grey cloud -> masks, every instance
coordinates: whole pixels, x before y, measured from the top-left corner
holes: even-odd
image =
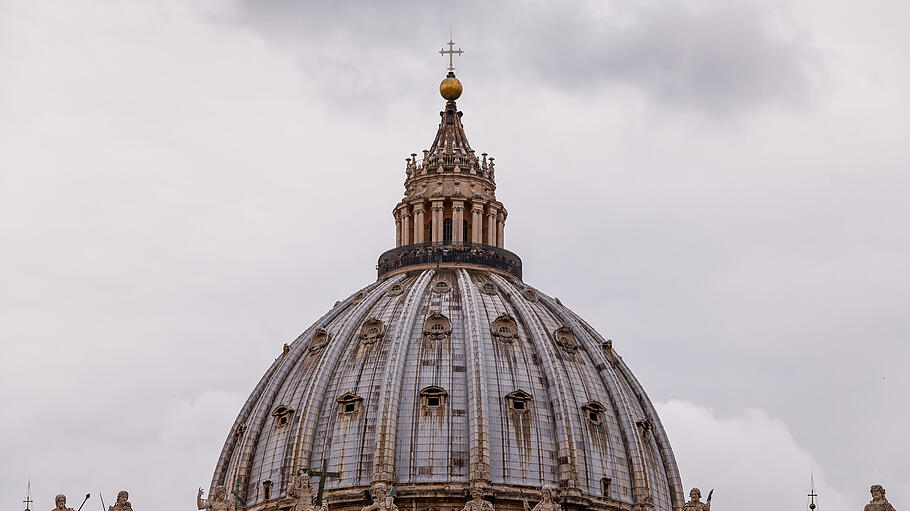
[[[266,4],[238,0],[233,13],[220,20],[245,26],[299,57],[302,66],[317,80],[326,79],[328,94],[349,101],[363,91],[390,94],[407,88],[406,79],[390,79],[391,68],[419,68],[420,75],[438,73],[429,56],[416,65],[414,52],[435,49],[452,24],[457,30],[456,40],[469,48],[473,59],[462,62],[472,68],[471,80],[480,75],[498,83],[512,78],[525,84],[542,83],[567,93],[588,92],[611,86],[629,87],[663,106],[683,107],[712,114],[735,114],[768,105],[800,105],[807,101],[821,67],[820,53],[808,37],[773,8],[749,2],[577,2],[572,4],[520,2],[467,2],[454,7],[437,3],[400,3],[330,4],[282,1]]]

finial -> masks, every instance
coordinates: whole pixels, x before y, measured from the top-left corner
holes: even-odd
[[[458,99],[462,93],[463,87],[460,81],[455,77],[454,70],[455,70],[453,56],[464,54],[462,49],[454,50],[454,43],[450,37],[449,46],[449,50],[441,49],[439,53],[444,56],[448,54],[450,62],[447,75],[440,85],[440,93],[444,99],[451,101]]]
[[[814,473],[810,473],[811,483],[811,487],[810,492],[807,496],[811,499],[808,507],[810,511],[814,511],[816,508],[815,498],[818,497],[817,493],[815,492],[814,481]]]
[[[451,75],[455,72],[454,61],[454,55],[461,55],[464,53],[462,49],[454,50],[453,48],[455,44],[450,37],[450,41],[447,43],[449,46],[449,50],[442,49],[438,52],[444,56],[448,53],[450,61],[448,69]]]
[[[27,492],[26,499],[22,502],[26,503],[26,506],[25,511],[30,511],[30,504],[34,502],[33,501],[30,497],[30,476],[27,483]]]

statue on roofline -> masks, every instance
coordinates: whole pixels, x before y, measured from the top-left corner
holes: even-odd
[[[482,489],[476,487],[471,489],[470,493],[472,498],[473,499],[467,502],[462,511],[494,511],[494,505],[484,499],[484,493]]]
[[[693,488],[690,492],[690,500],[684,504],[683,511],[710,511],[711,503],[711,499],[713,495],[713,488],[709,493],[708,497],[705,503],[701,503],[701,491],[697,488]]]
[[[361,511],[398,511],[398,507],[394,502],[394,497],[396,489],[387,490],[386,484],[382,482],[378,482],[373,484],[371,489],[363,491],[368,502],[368,506],[363,507]]]
[[[525,511],[561,511],[561,506],[553,500],[553,488],[549,485],[543,485],[541,488],[541,500],[532,510],[530,507],[526,498],[522,495],[523,499],[523,503]]]
[[[873,500],[864,507],[864,511],[895,511],[895,509],[888,501],[885,496],[885,489],[880,484],[876,484],[871,487],[870,492]]]
[[[202,510],[207,509],[211,511],[242,511],[245,507],[235,498],[227,499],[227,491],[224,486],[220,485],[213,490],[213,497],[209,499],[203,499],[204,490],[200,487],[197,496],[197,509]]]

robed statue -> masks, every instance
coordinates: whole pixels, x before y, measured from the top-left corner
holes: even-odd
[[[711,502],[711,498],[713,494],[713,490],[712,489],[705,503],[701,503],[701,491],[697,488],[693,488],[690,492],[690,500],[684,504],[683,511],[710,511]]]
[[[462,511],[494,511],[494,505],[484,499],[484,493],[482,489],[478,488],[472,488],[470,492],[472,499],[466,503]]]
[[[323,498],[320,508],[316,508],[315,501],[317,497],[317,493],[312,487],[310,483],[310,474],[306,471],[302,470],[296,475],[292,476],[288,486],[287,493],[288,497],[297,499],[294,509],[294,511],[328,511],[327,500]]]
[[[364,490],[368,501],[368,505],[362,508],[362,511],[398,511],[398,507],[394,503],[394,496],[397,491],[393,488],[389,491],[383,482],[378,482],[373,484],[371,490]]]
[[[215,487],[212,498],[207,499],[203,499],[204,490],[199,488],[197,496],[197,509],[202,510],[207,509],[211,511],[241,511],[243,508],[236,499],[227,499],[227,491],[224,486],[220,485]]]
[[[880,485],[877,484],[872,486],[870,490],[872,497],[872,501],[865,506],[864,511],[895,511],[895,509],[888,501],[885,496],[885,489]]]
[[[541,500],[532,510],[530,507],[526,498],[523,497],[523,503],[525,511],[560,511],[561,506],[553,500],[553,488],[547,484],[541,487]]]
[[[53,511],[73,511],[73,509],[66,507],[66,496],[62,494],[58,494],[55,498],[55,507]]]
[[[125,490],[121,490],[118,494],[114,505],[109,506],[109,511],[132,511],[131,503],[129,501],[129,493]]]

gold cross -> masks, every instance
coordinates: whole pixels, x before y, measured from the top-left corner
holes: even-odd
[[[448,54],[450,59],[450,63],[448,69],[449,71],[453,72],[455,71],[453,58],[455,54],[460,55],[464,53],[462,49],[454,50],[453,49],[455,43],[451,40],[447,43],[449,46],[449,50],[441,49],[439,53],[444,56]]]

